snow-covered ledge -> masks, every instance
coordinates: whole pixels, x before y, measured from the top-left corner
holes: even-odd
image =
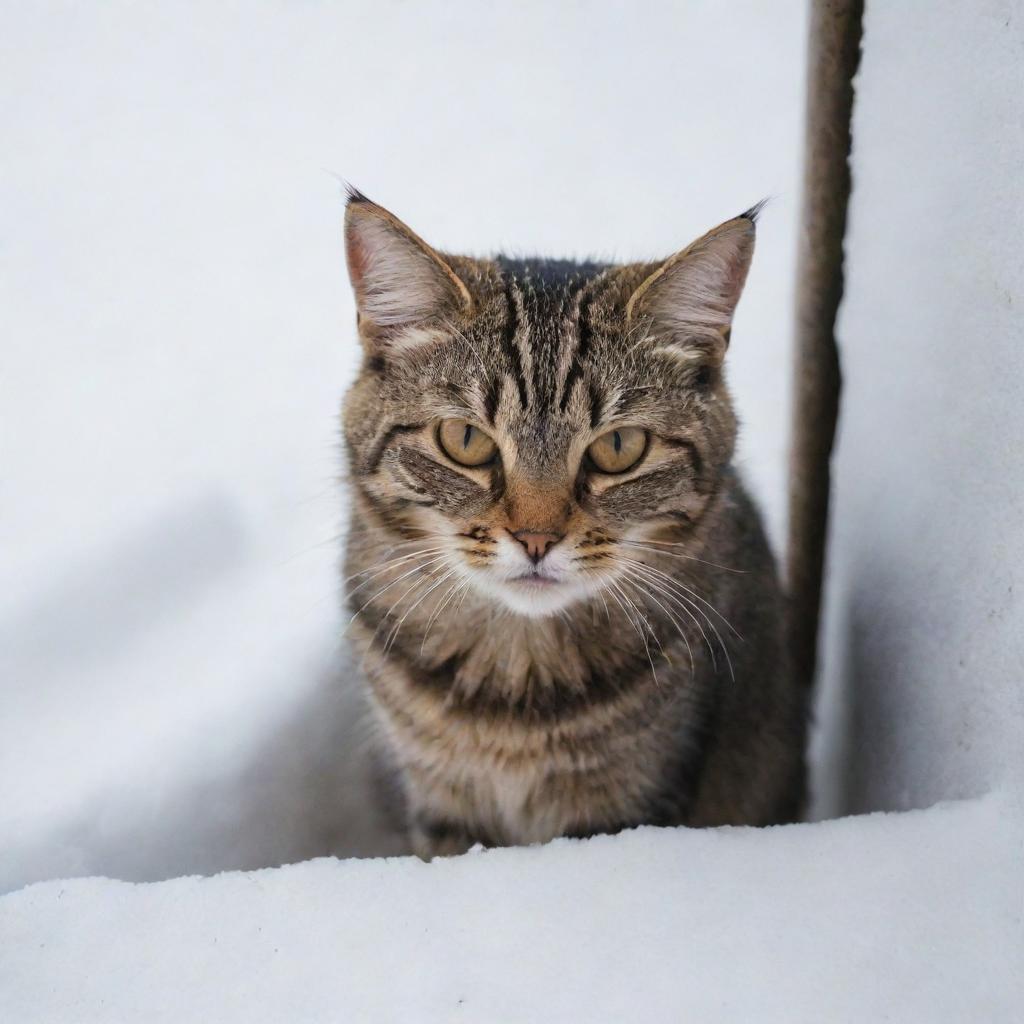
[[[1014,1020],[1024,1004],[1024,978],[1019,957],[1024,816],[1009,796],[993,796],[924,810],[768,829],[670,830],[646,828],[614,837],[557,841],[545,847],[488,851],[426,864],[412,858],[343,861],[322,859],[283,868],[140,884],[94,879],[41,883],[0,899],[0,1019],[14,1023],[113,1020],[241,1022],[364,1021],[660,1021],[814,1022]]]

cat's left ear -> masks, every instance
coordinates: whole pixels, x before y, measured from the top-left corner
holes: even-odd
[[[424,342],[430,335],[429,331],[417,330],[443,318],[469,313],[472,306],[471,293],[446,260],[395,216],[354,189],[350,189],[345,219],[345,241],[349,275],[355,294],[362,340],[366,344],[405,348]]]
[[[725,222],[664,262],[635,289],[626,306],[627,323],[647,319],[659,341],[676,354],[689,361],[717,364],[723,360],[728,343],[733,315],[745,282],[754,251],[756,219],[760,205],[736,218]]]

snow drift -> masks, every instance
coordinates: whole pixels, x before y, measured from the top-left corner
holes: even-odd
[[[285,868],[138,885],[95,879],[42,883],[0,899],[0,1019],[26,1024],[68,1020],[216,1021],[220,1024],[292,1021],[619,1021],[814,1022],[1007,1022],[1018,1020],[1024,992],[1020,963],[1022,818],[1020,807],[995,796],[923,811],[769,829],[669,830],[646,828],[614,837],[557,841],[545,847],[477,852],[448,860],[318,860]]]

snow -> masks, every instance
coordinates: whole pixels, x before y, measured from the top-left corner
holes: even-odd
[[[847,288],[840,324],[846,390],[836,466],[815,782],[815,815],[926,808],[767,830],[655,831],[436,861],[325,859],[404,852],[367,798],[365,735],[336,603],[338,534],[345,522],[335,415],[356,356],[339,234],[342,173],[440,247],[629,256],[667,253],[766,194],[771,195],[729,359],[745,428],[740,455],[777,541],[783,533],[792,277],[802,112],[804,4],[753,3],[628,6],[486,5],[21,5],[4,13],[0,239],[2,465],[0,475],[0,892],[39,882],[0,898],[0,1021],[481,1020],[947,1021],[1019,1019],[1024,955],[1024,729],[1020,565],[1024,563],[1019,446],[1023,373],[1019,86],[1022,21],[1010,4],[869,5],[857,101]]]
[[[321,859],[285,868],[138,885],[95,879],[43,883],[0,899],[0,1019],[21,1022],[137,1020],[245,1022],[355,1020],[394,1021],[659,1021],[817,1022],[1018,1020],[1024,989],[1018,946],[1022,907],[1020,863],[1024,818],[1002,798],[989,798],[924,811],[764,830],[724,829],[704,832],[645,828],[613,838],[555,842],[547,847],[481,852],[442,861]]]

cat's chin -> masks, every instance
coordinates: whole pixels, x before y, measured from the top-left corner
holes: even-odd
[[[525,576],[517,579],[498,581],[485,579],[477,581],[479,587],[489,599],[517,614],[527,617],[542,618],[557,614],[569,606],[587,597],[589,592],[586,586],[572,580],[556,580],[543,577],[531,577]]]

